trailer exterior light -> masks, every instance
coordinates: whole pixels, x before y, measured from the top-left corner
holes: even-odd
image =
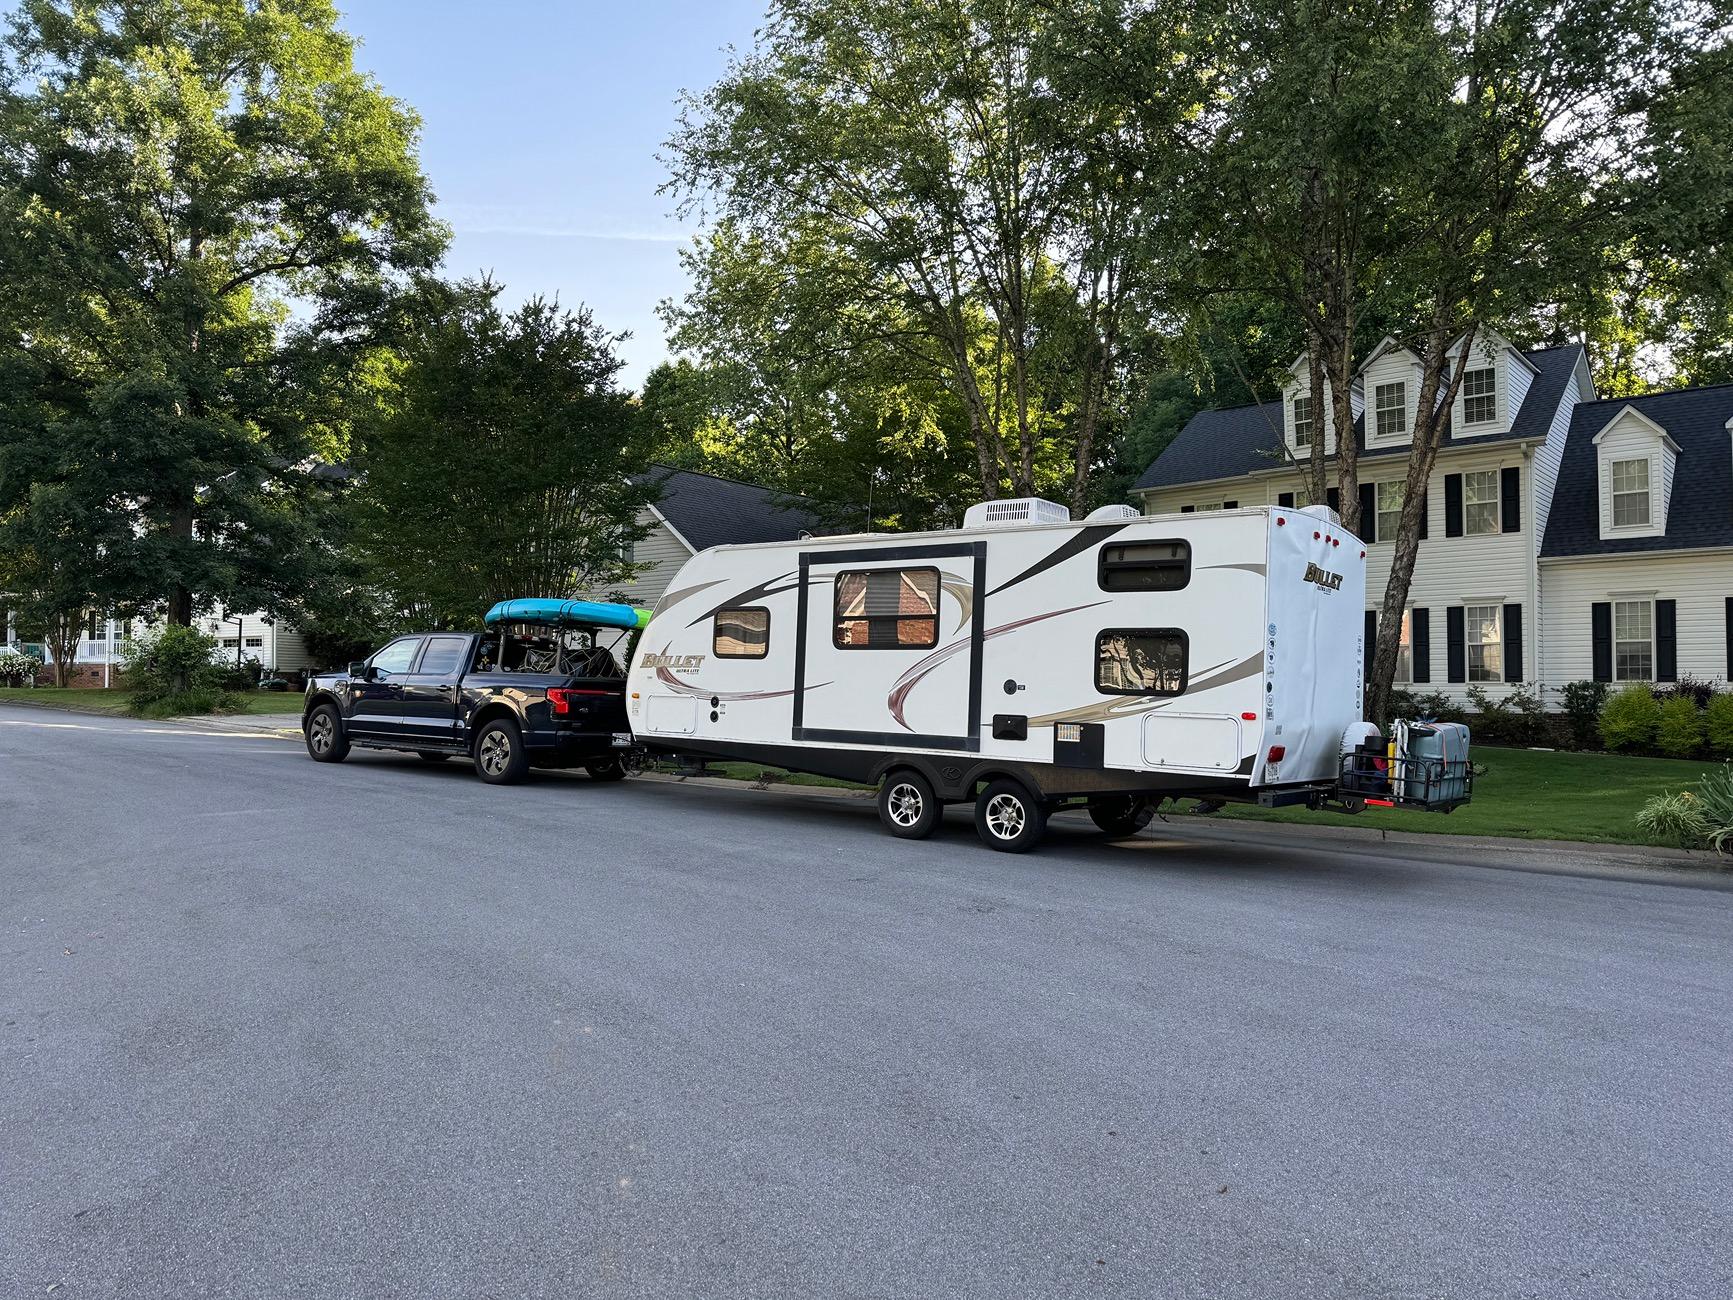
[[[1277,516],[1276,523],[1278,527],[1285,526],[1285,518]]]
[[[1270,747],[1267,753],[1267,762],[1272,764],[1281,762],[1285,756],[1285,746],[1277,744]]]
[[[1254,713],[1243,713],[1239,715],[1245,722],[1256,722],[1258,719],[1258,715]]]
[[[1317,531],[1314,531],[1314,539],[1317,540],[1321,538],[1322,536],[1321,532]]]

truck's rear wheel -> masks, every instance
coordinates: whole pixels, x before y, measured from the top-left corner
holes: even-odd
[[[1104,796],[1090,801],[1088,809],[1091,818],[1099,829],[1110,836],[1123,837],[1134,835],[1146,827],[1155,815],[1158,800],[1147,796]]]
[[[902,769],[889,774],[882,783],[877,798],[878,810],[881,822],[890,833],[900,838],[919,839],[929,837],[936,828],[943,812],[932,785],[923,775],[912,769]]]
[[[1019,782],[1000,778],[988,784],[976,801],[975,817],[978,834],[989,847],[1006,852],[1024,852],[1034,847],[1044,835],[1047,819],[1045,807]]]
[[[506,718],[497,718],[484,725],[477,737],[474,754],[474,762],[477,773],[483,781],[492,784],[510,784],[521,780],[528,768],[527,754],[516,722]]]
[[[304,725],[304,735],[307,751],[315,762],[338,762],[343,760],[350,751],[350,743],[344,734],[337,710],[329,704],[320,704],[309,714]]]
[[[443,763],[453,756],[451,752],[435,751],[417,751],[417,757],[423,761],[432,764]]]
[[[627,773],[624,761],[616,757],[598,763],[586,765],[585,770],[591,779],[600,782],[616,782],[624,779]]]

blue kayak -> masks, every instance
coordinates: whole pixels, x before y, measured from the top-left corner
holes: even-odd
[[[514,622],[553,626],[583,625],[632,629],[646,626],[650,620],[650,611],[616,603],[540,598],[519,598],[500,601],[488,611],[484,621],[486,626],[492,627],[504,622]]]

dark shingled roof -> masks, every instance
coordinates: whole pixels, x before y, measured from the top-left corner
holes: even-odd
[[[1543,558],[1592,554],[1622,554],[1733,545],[1733,436],[1726,424],[1733,415],[1733,385],[1719,385],[1627,398],[1615,398],[1577,405],[1573,414],[1541,551]],[[1603,540],[1600,536],[1598,458],[1594,437],[1628,405],[1664,428],[1680,449],[1664,535]]]
[[[801,508],[800,499],[760,486],[664,466],[654,466],[645,477],[660,487],[661,497],[654,505],[687,543],[700,550],[719,545],[793,540],[803,532],[818,532],[822,526],[816,516]]]
[[[1278,468],[1282,462],[1282,403],[1277,402],[1198,412],[1137,482],[1135,488],[1146,489],[1237,477],[1253,472]],[[1522,353],[1537,371],[1508,432],[1458,439],[1447,433],[1443,446],[1482,445],[1518,439],[1544,437],[1583,349],[1577,344]],[[1362,420],[1356,420],[1356,436],[1364,459],[1408,454],[1406,445],[1366,450]]]

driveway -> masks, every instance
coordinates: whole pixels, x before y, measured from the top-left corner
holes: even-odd
[[[1573,867],[1489,848],[1264,839],[1254,827],[1153,830],[1121,847],[1060,824],[1042,852],[1012,858],[980,848],[962,811],[926,843],[884,837],[866,801],[641,780],[608,787],[563,774],[490,789],[462,767],[359,753],[341,768],[311,764],[296,744],[258,733],[0,710],[0,1294],[27,1296],[681,1297],[1718,1297],[1733,1293],[1733,895],[1722,878]]]

